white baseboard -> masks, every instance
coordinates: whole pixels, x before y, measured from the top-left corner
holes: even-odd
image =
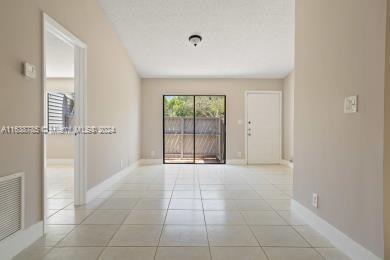
[[[245,159],[227,159],[226,162],[226,164],[231,165],[246,165],[246,163]]]
[[[48,166],[56,165],[60,165],[73,166],[74,164],[74,159],[63,159],[60,158],[56,159],[47,159],[46,162]]]
[[[291,210],[302,217],[311,227],[320,233],[324,236],[337,248],[352,259],[355,260],[381,260],[381,258],[377,256],[367,249],[346,235],[323,219],[307,208],[298,202],[294,200],[292,200]]]
[[[87,203],[93,200],[98,197],[101,193],[111,186],[117,182],[131,171],[138,167],[139,165],[139,161],[137,161],[125,168],[120,171],[104,181],[92,188],[87,191],[86,199],[86,203]]]
[[[41,221],[27,228],[16,233],[5,239],[0,242],[0,259],[5,260],[12,259],[16,255],[29,246],[33,243],[43,235],[43,221]]]
[[[281,166],[282,165],[283,165],[287,166],[291,168],[295,167],[294,166],[293,162],[283,159],[280,161]]]
[[[150,165],[163,164],[163,159],[140,159],[139,162],[140,165]]]

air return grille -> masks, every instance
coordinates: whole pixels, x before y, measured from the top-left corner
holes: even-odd
[[[0,241],[20,230],[23,229],[23,209],[24,177],[24,173],[18,173],[14,174],[0,178]]]

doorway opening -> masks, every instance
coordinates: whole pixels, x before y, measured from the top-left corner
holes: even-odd
[[[226,96],[222,95],[163,95],[163,162],[167,164],[226,164]]]
[[[44,223],[47,224],[48,220],[60,210],[84,204],[86,195],[86,157],[85,136],[74,132],[74,128],[84,127],[86,119],[85,113],[86,61],[86,50],[87,46],[49,16],[43,13],[43,58],[44,62],[43,71],[43,107],[44,127],[48,130],[43,139],[43,153],[44,175],[43,181],[44,193],[43,203]]]

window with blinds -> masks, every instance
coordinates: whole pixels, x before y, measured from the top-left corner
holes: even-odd
[[[74,114],[74,93],[67,94],[69,93],[48,93],[48,125],[49,131],[52,129],[57,129],[71,126]]]

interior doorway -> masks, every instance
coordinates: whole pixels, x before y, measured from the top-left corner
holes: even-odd
[[[44,62],[43,71],[43,109],[44,127],[48,130],[43,139],[43,153],[44,175],[43,181],[44,193],[44,223],[46,224],[49,218],[61,209],[74,207],[85,203],[86,193],[86,157],[85,136],[74,131],[74,127],[84,127],[86,118],[85,114],[86,60],[86,50],[87,46],[48,15],[43,14],[43,58]]]
[[[279,164],[281,161],[281,128],[282,93],[279,91],[246,91],[246,156],[247,164]]]
[[[167,164],[224,164],[226,161],[226,96],[222,95],[163,95],[163,162]]]

